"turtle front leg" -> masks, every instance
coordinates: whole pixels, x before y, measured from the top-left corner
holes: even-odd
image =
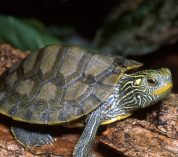
[[[74,149],[73,156],[74,157],[92,157],[90,156],[94,157],[95,155],[90,153],[91,149],[92,143],[94,139],[98,128],[100,124],[102,119],[100,109],[95,110],[93,113],[91,113],[88,119],[87,124],[79,140]]]
[[[29,131],[21,128],[11,127],[11,131],[13,134],[16,140],[20,143],[25,147],[41,146],[43,145],[52,143],[53,141],[52,137],[48,134],[44,134],[36,132]]]

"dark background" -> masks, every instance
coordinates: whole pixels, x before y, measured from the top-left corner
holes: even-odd
[[[96,30],[101,26],[104,20],[106,15],[109,14],[112,8],[116,3],[118,0],[103,1],[101,0],[92,1],[88,0],[51,0],[53,1],[48,0],[28,1],[13,1],[7,0],[3,2],[0,2],[0,13],[10,15],[26,18],[32,18],[30,17],[36,18],[43,22],[44,24],[49,25],[58,25],[62,26],[71,25],[76,29],[79,34],[91,39],[92,39],[95,34]]]

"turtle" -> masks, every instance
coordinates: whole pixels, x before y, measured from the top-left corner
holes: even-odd
[[[109,124],[128,117],[136,110],[150,106],[167,97],[173,87],[170,69],[166,68],[143,70],[132,72],[126,72],[132,69],[134,70],[143,65],[142,63],[120,56],[104,55],[95,51],[73,45],[49,45],[29,54],[27,58],[11,68],[0,77],[0,113],[11,118],[13,122],[17,121],[26,125],[34,125],[34,127],[43,126],[61,125],[69,127],[76,127],[83,126],[84,130],[79,140],[74,149],[73,154],[74,157],[81,157],[94,156],[90,151],[91,147],[99,126]],[[11,131],[17,141],[25,147],[29,147],[40,146],[52,143],[53,139],[51,135],[47,133],[40,132],[16,125],[11,127]]]

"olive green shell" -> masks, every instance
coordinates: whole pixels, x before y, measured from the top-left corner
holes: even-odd
[[[68,46],[52,45],[32,53],[21,63],[10,69],[8,73],[4,74],[0,79],[0,113],[11,117],[15,120],[40,124],[58,124],[71,121],[81,117],[81,116],[86,115],[107,99],[111,94],[113,90],[113,86],[115,85],[126,70],[141,66],[141,64],[135,61],[124,59],[123,57],[117,56],[111,57],[93,53],[86,49],[75,46]]]

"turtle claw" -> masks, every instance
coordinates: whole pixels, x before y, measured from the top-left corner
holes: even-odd
[[[44,134],[30,131],[24,130],[26,129],[11,127],[11,130],[16,140],[20,143],[25,147],[27,148],[31,147],[42,146],[44,145],[53,143],[53,138],[48,134]]]
[[[33,134],[33,138],[35,139],[36,137],[36,140],[39,140],[37,144],[36,142],[37,146],[36,144],[37,147],[40,143],[42,145],[49,144],[53,143],[53,140],[51,136],[47,134],[39,134],[39,132],[37,136],[37,133],[34,138],[34,132]]]

